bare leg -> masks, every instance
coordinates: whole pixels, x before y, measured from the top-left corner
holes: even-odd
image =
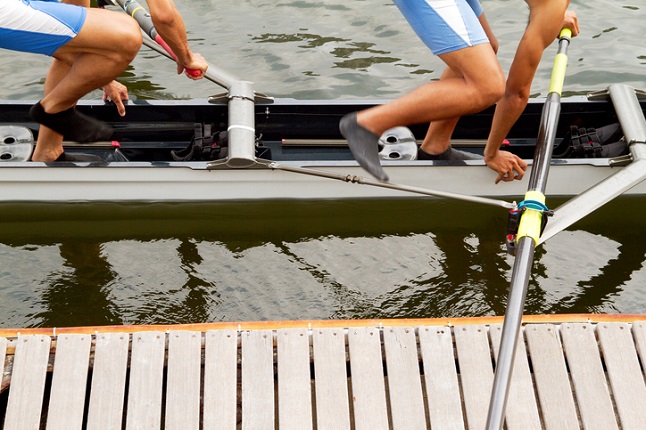
[[[361,166],[377,178],[383,181],[389,180],[379,162],[377,150],[378,136],[388,129],[397,126],[450,119],[477,112],[494,104],[503,94],[505,86],[505,78],[490,44],[482,44],[440,55],[441,59],[455,72],[456,76],[423,85],[410,93],[389,103],[365,110],[344,118],[340,124],[341,133],[347,138],[353,154]]]
[[[421,147],[423,151],[429,154],[434,155],[445,153],[449,150],[451,137],[456,125],[459,120],[459,117],[435,121],[431,123]],[[498,41],[490,27],[484,13],[478,19],[484,30],[495,54],[498,50]],[[443,73],[440,79],[445,79],[459,77],[453,69],[447,67]]]
[[[375,107],[358,113],[358,123],[379,136],[387,129],[397,126],[458,117],[463,115],[477,112],[494,104],[504,94],[505,78],[490,44],[482,44],[441,55],[440,58],[452,69],[462,75],[426,84],[410,93],[387,104]]]
[[[78,100],[89,92],[110,82],[120,74],[135,56],[141,44],[141,33],[135,21],[126,15],[113,11],[94,9],[88,9],[86,21],[78,35],[54,54],[55,59],[48,73],[45,86],[45,96],[40,103],[46,113],[51,114],[66,110],[74,106]],[[36,148],[32,157],[32,161],[53,161],[63,152],[62,143],[63,136],[47,127],[41,126],[38,137]]]
[[[428,154],[435,155],[445,152],[450,146],[450,142],[453,131],[459,120],[459,117],[433,121],[429,125],[427,132],[420,149]],[[449,79],[458,77],[454,71],[447,67],[444,71],[440,79]]]
[[[59,49],[53,56],[71,65],[69,72],[60,78],[60,82],[56,83],[41,103],[48,113],[56,113],[74,106],[78,100],[89,92],[98,88],[110,82],[121,73],[134,57],[141,45],[141,33],[135,21],[126,15],[114,11],[95,9],[88,9],[86,22],[78,35],[67,44]]]

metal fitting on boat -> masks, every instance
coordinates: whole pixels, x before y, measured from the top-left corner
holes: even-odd
[[[32,154],[34,142],[33,135],[30,129],[22,126],[0,126],[0,162],[18,162],[29,161]]]
[[[411,130],[406,127],[396,127],[385,131],[381,136],[378,143],[379,145],[379,157],[384,160],[415,160],[417,157],[417,142]]]

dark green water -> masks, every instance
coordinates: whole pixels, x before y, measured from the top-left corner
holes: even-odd
[[[0,327],[61,326],[292,319],[441,317],[503,314],[513,259],[504,251],[505,210],[449,201],[425,200],[286,202],[224,204],[60,205],[0,205]],[[213,63],[255,83],[255,88],[272,96],[309,99],[392,98],[440,76],[443,65],[422,46],[390,1],[358,0],[352,1],[176,0],[188,26],[192,47]],[[623,198],[606,206],[538,248],[527,300],[526,313],[615,312],[646,313],[646,245],[643,234],[646,199]],[[643,40],[646,9],[640,0],[598,0],[593,2],[571,1],[579,15],[583,32],[570,46],[565,95],[579,95],[619,82],[646,89],[646,45]],[[145,49],[119,79],[128,86],[132,98],[171,99],[201,98],[222,91],[210,82],[193,82],[174,73],[174,64]],[[48,59],[4,51],[0,52],[0,99],[40,99]],[[501,44],[498,58],[507,70],[527,20],[525,2],[513,0],[486,0],[483,5]],[[534,97],[546,95],[555,46],[547,50],[531,91]],[[547,200],[553,209],[560,203]],[[101,98],[96,91],[87,97]]]
[[[294,319],[479,316],[503,313],[513,260],[504,251],[506,210],[438,200],[282,202],[226,204],[182,204],[4,205],[0,221],[2,234],[0,284],[3,297],[0,308],[4,326],[52,326]],[[646,299],[646,243],[642,238],[644,199],[624,198],[611,203],[538,248],[527,300],[527,313],[584,312],[642,312]]]

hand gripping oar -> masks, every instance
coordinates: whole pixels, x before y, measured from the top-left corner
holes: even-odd
[[[159,35],[153,24],[152,19],[148,11],[135,0],[102,0],[106,3],[109,2],[121,8],[135,19],[144,32],[151,40],[144,39],[144,44],[159,53],[175,61],[177,57],[172,50],[163,39]],[[209,64],[205,74],[205,78],[226,89],[230,87],[233,82],[241,80],[220,68]],[[196,70],[186,70],[194,76],[200,72]],[[268,97],[260,94],[258,96]]]
[[[538,244],[544,212],[535,206],[544,206],[545,202],[544,194],[560,111],[560,101],[567,63],[567,50],[571,36],[570,29],[562,29],[559,38],[559,46],[553,67],[549,92],[542,113],[533,165],[525,200],[534,202],[521,215],[517,239],[517,250],[513,269],[508,302],[503,324],[502,336],[496,364],[496,368],[487,419],[487,430],[500,430],[503,426],[516,349],[520,332],[523,311],[535,247]]]
[[[160,46],[171,56],[173,60],[177,60],[177,56],[168,45],[160,36],[154,26],[149,12],[135,0],[111,0],[113,4],[120,7],[137,21],[141,29],[153,40]],[[198,70],[185,69],[192,76],[198,76],[201,72]]]

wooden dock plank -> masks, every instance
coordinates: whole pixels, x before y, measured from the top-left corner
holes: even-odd
[[[558,327],[551,324],[527,324],[525,328],[525,335],[534,373],[535,384],[541,410],[545,430],[574,430],[580,428],[575,403],[563,352]]]
[[[309,337],[307,329],[282,329],[277,331],[277,353],[278,387],[279,410],[278,415],[280,430],[307,430],[313,428],[312,398],[312,379],[310,369],[310,348]]]
[[[632,331],[637,351],[642,363],[646,363],[646,322],[643,321],[639,321],[632,324]]]
[[[388,379],[388,385],[393,429],[422,429],[427,427],[422,388],[415,329],[410,327],[388,327],[383,330]]]
[[[565,354],[570,370],[573,385],[583,427],[587,430],[609,430],[618,428],[612,403],[596,339],[594,333],[594,326],[586,323],[569,323],[561,325],[561,335]]]
[[[630,327],[627,323],[603,323],[596,326],[596,330],[607,371],[608,377],[618,413],[622,430],[631,430],[646,429],[646,416],[644,412],[646,408],[646,386],[640,366]]]
[[[348,393],[348,378],[346,370],[346,356],[344,331],[340,329],[315,329],[313,333],[313,346],[315,377],[316,421],[318,430],[339,430],[350,429],[350,417]]]
[[[40,421],[43,404],[46,375],[51,343],[50,337],[41,335],[30,335],[17,337],[10,389],[4,424],[4,430],[40,430]]]
[[[439,326],[427,326],[418,328],[421,353],[423,362],[427,399],[431,428],[463,430],[465,428],[464,424],[461,397],[453,346],[452,332],[449,327]]]
[[[632,331],[637,351],[642,363],[646,363],[646,321],[639,321],[632,324]]]
[[[164,332],[138,332],[133,334],[132,341],[130,376],[126,422],[126,429],[131,430],[146,428],[160,428],[161,424],[162,395],[164,364],[166,345],[166,337]]]
[[[215,330],[204,333],[204,355],[202,355],[202,332],[181,330],[167,333],[148,331],[133,334],[131,360],[129,356],[130,334],[95,334],[94,361],[90,361],[92,334],[60,334],[52,351],[50,336],[30,335],[11,340],[0,337],[0,369],[11,353],[11,380],[2,430],[82,429],[86,418],[88,430],[155,428],[198,430],[271,429],[346,429],[369,430],[434,428],[462,430],[485,427],[493,377],[492,357],[496,359],[502,325],[463,325],[453,327],[433,326],[407,327],[291,328],[250,330],[240,333],[234,330]],[[526,324],[523,329],[525,341],[518,344],[506,419],[505,429],[646,429],[646,384],[641,364],[646,361],[646,322],[605,322],[601,323]],[[55,350],[50,393],[45,393],[50,353]],[[87,394],[88,371],[91,370],[91,388]],[[204,382],[200,383],[202,364],[204,368]]]
[[[47,419],[46,430],[67,430],[82,429],[90,353],[92,339],[90,335],[76,334],[65,334],[57,336],[56,349]]]
[[[124,404],[130,337],[128,333],[105,333],[96,335],[94,358],[88,415],[87,430],[121,430],[123,419]]]
[[[352,396],[355,430],[389,430],[388,418],[381,341],[379,329],[372,327],[358,327],[348,330],[348,343],[350,359],[352,386]]]
[[[538,406],[534,392],[532,378],[527,357],[523,331],[521,331],[517,344],[512,372],[512,376],[509,389],[508,398],[513,400],[507,402],[506,409],[506,424],[508,430],[513,430],[517,429],[522,430],[541,429],[541,423],[538,411]],[[503,324],[495,324],[490,326],[489,331],[492,343],[495,359],[498,360],[498,355],[501,341]]]
[[[274,385],[273,352],[273,331],[262,331],[246,331],[241,334],[242,340],[242,430],[263,430],[275,428]]]
[[[193,331],[171,331],[168,336],[168,350],[165,428],[169,430],[199,430],[200,424],[201,370],[202,348],[201,333]]]
[[[462,385],[464,404],[467,420],[467,429],[481,429],[486,428],[486,422],[494,374],[492,364],[487,329],[486,325],[466,325],[454,327],[454,333],[457,353],[460,370],[460,380]]]
[[[235,430],[237,423],[237,403],[238,381],[237,377],[238,337],[236,330],[223,330],[221,331],[207,331],[205,335],[204,391],[204,411],[203,418],[204,430]]]
[[[5,364],[6,350],[8,342],[6,338],[2,337],[0,337],[0,385],[2,384],[4,375]]]

